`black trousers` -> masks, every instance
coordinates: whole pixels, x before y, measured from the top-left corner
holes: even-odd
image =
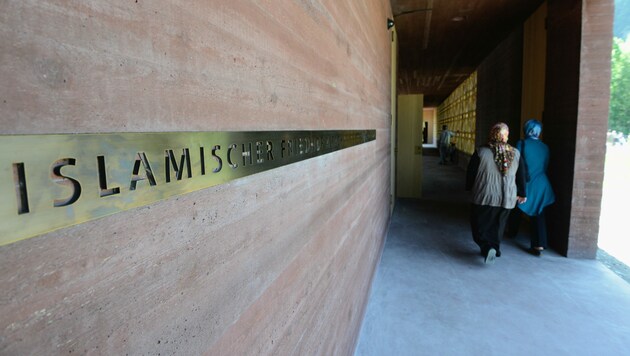
[[[500,252],[500,244],[510,213],[510,209],[498,207],[471,204],[471,216],[470,220],[473,239],[481,249],[481,253],[485,255],[491,247]]]
[[[539,247],[547,248],[547,232],[545,214],[545,209],[541,214],[536,216],[530,216],[530,248]],[[515,208],[511,213],[509,218],[507,227],[509,236],[514,238],[518,233],[522,212],[519,208]]]

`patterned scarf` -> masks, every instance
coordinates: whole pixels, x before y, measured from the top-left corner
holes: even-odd
[[[505,176],[510,168],[514,159],[514,148],[507,143],[507,134],[505,137],[500,133],[504,130],[510,130],[506,124],[499,122],[492,127],[488,141],[488,145],[493,151],[494,160],[500,172]]]

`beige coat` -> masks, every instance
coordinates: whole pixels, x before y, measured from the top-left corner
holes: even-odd
[[[472,187],[472,204],[499,207],[508,209],[512,209],[516,206],[517,198],[516,173],[518,169],[520,157],[520,152],[515,150],[514,159],[508,172],[505,176],[501,174],[494,160],[492,150],[487,147],[483,146],[476,149],[480,160],[479,168]]]

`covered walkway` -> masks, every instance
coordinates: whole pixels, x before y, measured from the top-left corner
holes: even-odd
[[[524,252],[528,245],[527,231],[523,231],[515,240],[503,241],[502,255],[494,265],[484,265],[476,245],[472,241],[469,230],[467,196],[463,190],[464,170],[454,166],[438,166],[437,157],[425,156],[423,174],[423,200],[398,200],[393,214],[382,258],[374,280],[355,355],[626,355],[630,354],[630,285],[596,260],[569,259],[547,250],[542,257],[535,257]]]

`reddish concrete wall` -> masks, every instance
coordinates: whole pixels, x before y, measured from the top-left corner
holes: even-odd
[[[329,129],[377,129],[376,141],[54,232],[0,248],[0,354],[283,354],[352,354],[374,269],[381,251],[389,215],[390,79],[390,35],[386,29],[386,18],[391,15],[389,1],[178,1],[12,1],[0,1],[0,134],[73,133],[175,131]]]
[[[614,4],[613,0],[583,1],[582,16],[582,32],[580,58],[580,74],[578,111],[576,133],[576,154],[568,253],[568,257],[592,258],[596,257],[599,226],[606,146],[605,144],[608,121],[610,88],[613,14]]]
[[[549,174],[558,200],[550,209],[550,244],[568,257],[595,258],[597,243],[605,153],[605,135],[607,128],[609,98],[610,60],[612,40],[613,0],[601,0],[578,2],[550,1],[548,11],[548,45],[545,99],[545,140],[550,147],[551,155]]]

